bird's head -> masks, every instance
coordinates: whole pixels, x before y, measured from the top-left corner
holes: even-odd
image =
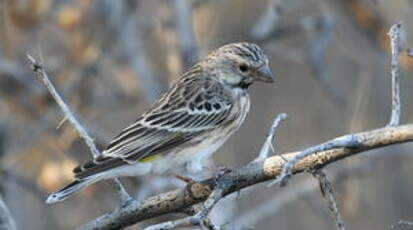
[[[269,62],[267,57],[258,45],[244,42],[245,43],[234,43],[223,46],[211,53],[205,60],[206,64],[205,66],[210,69],[211,73],[220,81],[233,87],[247,88],[255,81],[271,82],[275,81],[268,65]]]

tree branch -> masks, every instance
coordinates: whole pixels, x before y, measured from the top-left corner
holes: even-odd
[[[199,183],[190,184],[186,188],[173,190],[149,198],[142,203],[132,202],[129,205],[108,213],[94,220],[79,228],[80,229],[119,229],[123,227],[129,226],[138,222],[168,213],[177,212],[207,199],[215,188],[215,178],[210,178]],[[350,138],[356,140],[358,144],[350,148],[336,147],[328,150],[317,152],[300,160],[293,166],[292,171],[293,174],[304,172],[309,169],[318,169],[344,158],[360,153],[390,145],[413,141],[413,124],[393,127],[386,127],[374,130],[343,136],[335,139],[346,139]],[[225,183],[217,183],[223,185],[223,196],[224,196],[264,181],[270,180],[280,175],[283,168],[284,161],[281,156],[276,155],[268,158],[260,162],[253,162],[222,176],[221,181],[225,181]],[[289,161],[303,152],[292,152],[281,155]]]
[[[97,148],[93,139],[89,135],[82,125],[78,122],[74,115],[70,110],[57,91],[51,82],[46,72],[42,63],[38,63],[31,55],[27,55],[27,57],[31,63],[32,70],[35,72],[42,81],[64,114],[63,123],[67,118],[72,125],[83,139],[90,150],[94,159],[101,154]],[[120,181],[116,177],[114,181],[116,185],[115,188],[118,193],[123,206],[130,200],[130,196],[127,193]]]
[[[53,98],[59,106],[64,114],[64,119],[68,119],[69,121],[83,139],[91,151],[93,157],[97,157],[100,153],[96,147],[94,141],[88,134],[81,124],[80,124],[56,90],[50,80],[42,64],[43,63],[37,63],[35,59],[31,55],[27,55],[27,59],[28,58],[32,65],[32,69],[38,76],[42,81],[47,88]]]

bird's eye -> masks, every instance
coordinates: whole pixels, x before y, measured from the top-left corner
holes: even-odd
[[[246,64],[242,64],[239,66],[239,70],[242,72],[247,72],[249,69],[247,65]]]

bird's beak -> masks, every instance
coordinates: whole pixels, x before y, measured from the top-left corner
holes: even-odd
[[[263,66],[258,69],[258,77],[255,79],[258,81],[266,82],[270,83],[274,82],[274,77],[269,67],[267,66]]]

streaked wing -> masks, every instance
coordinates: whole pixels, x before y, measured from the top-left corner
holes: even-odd
[[[133,124],[122,131],[111,143],[103,153],[106,156],[114,158],[120,158],[129,163],[133,163],[151,156],[167,152],[180,145],[194,140],[203,133],[216,128],[224,123],[232,121],[235,117],[231,117],[230,112],[233,106],[231,96],[222,85],[211,78],[202,75],[200,69],[196,66],[175,84],[171,90],[156,104],[144,114]]]

